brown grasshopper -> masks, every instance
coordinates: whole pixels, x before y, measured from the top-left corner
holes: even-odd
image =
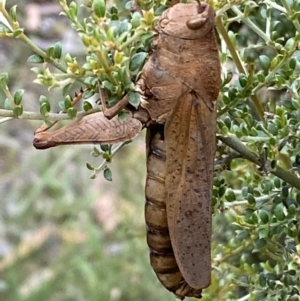
[[[215,139],[216,129],[216,101],[220,86],[220,65],[217,45],[214,33],[214,12],[211,6],[205,3],[195,3],[185,4],[179,3],[164,12],[159,21],[157,31],[156,48],[143,68],[141,77],[136,84],[143,97],[138,111],[129,113],[129,118],[122,127],[115,116],[120,108],[124,108],[128,102],[126,97],[115,107],[107,109],[100,92],[105,115],[87,116],[67,127],[46,136],[39,132],[35,137],[34,146],[45,148],[57,145],[60,136],[64,141],[59,144],[95,142],[112,143],[126,140],[123,130],[114,134],[110,137],[105,136],[100,125],[104,124],[113,131],[114,126],[133,129],[129,136],[133,137],[138,134],[143,125],[147,127],[147,168],[145,213],[147,228],[147,240],[150,250],[150,258],[151,264],[161,283],[181,299],[185,297],[200,297],[203,288],[209,286],[211,278],[211,204],[214,160],[216,143]],[[83,141],[80,137],[82,133],[88,133],[90,138]],[[109,122],[104,116],[113,119]],[[56,143],[50,142],[55,137]],[[134,120],[138,120],[136,125]],[[64,140],[68,136],[68,141]],[[77,135],[73,136],[74,131]]]

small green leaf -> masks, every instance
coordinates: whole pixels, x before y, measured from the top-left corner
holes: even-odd
[[[257,301],[266,300],[267,295],[268,296],[267,292],[262,291],[264,292],[259,292],[256,294],[255,299],[254,301]]]
[[[69,18],[73,20],[76,19],[78,12],[77,6],[76,2],[72,1],[69,6],[69,9],[68,14]]]
[[[294,57],[292,57],[289,62],[289,67],[294,71],[296,67],[297,63],[297,59]]]
[[[72,107],[72,100],[70,96],[68,94],[65,98],[64,103],[65,110],[66,108],[67,110]]]
[[[138,108],[138,107],[140,103],[140,95],[139,93],[134,91],[130,91],[128,94],[129,103],[136,108]]]
[[[270,166],[271,164],[271,169],[275,169],[277,165],[277,161],[276,160],[272,160]]]
[[[11,17],[14,22],[17,22],[17,12],[16,14],[17,5],[15,5],[11,7],[10,12],[11,13],[9,13]]]
[[[227,189],[225,197],[227,201],[231,202],[237,199],[236,198],[236,197],[234,193],[231,189]]]
[[[53,58],[58,59],[60,59],[62,54],[62,47],[61,42],[57,42],[54,46],[53,54]]]
[[[106,11],[106,5],[105,0],[93,0],[93,2],[92,7],[95,14],[98,18],[102,18],[105,17]]]
[[[247,199],[248,203],[251,204],[255,204],[256,201],[255,200],[254,196],[252,194],[248,194]]]
[[[257,212],[253,212],[250,218],[250,220],[251,220],[253,224],[258,224],[258,217]]]
[[[72,107],[68,108],[67,111],[68,115],[72,118],[75,118],[77,114],[77,112],[76,108]]]
[[[260,239],[268,237],[269,233],[269,230],[264,228],[260,229],[259,228],[258,235]]]
[[[248,82],[247,76],[246,75],[241,73],[239,76],[239,82],[241,87],[243,88],[247,86]]]
[[[287,196],[288,198],[289,192],[289,187],[288,186],[284,186],[282,189],[282,196],[286,198]]]
[[[85,112],[88,111],[93,108],[90,102],[86,101],[84,101],[83,106],[83,108]]]
[[[258,280],[261,287],[265,287],[266,285],[266,278],[264,273],[260,273],[259,276]]]
[[[40,106],[40,112],[43,116],[47,117],[50,110],[50,104],[46,102],[43,102]]]
[[[97,157],[102,156],[103,153],[98,149],[99,148],[94,147],[92,152],[91,153],[91,154],[93,157]]]
[[[12,107],[10,102],[7,97],[4,102],[4,108],[7,110],[12,110]]]
[[[18,29],[13,32],[13,36],[16,38],[17,38],[25,31],[21,28]]]
[[[4,72],[6,73],[2,73],[0,76],[0,88],[5,89],[5,90],[9,87],[7,87],[8,85],[9,77],[8,73]]]
[[[46,51],[46,53],[47,57],[52,58],[53,56],[54,50],[54,46],[49,47]]]
[[[259,210],[259,214],[260,220],[263,222],[261,223],[267,224],[269,221],[269,214],[264,210]]]
[[[27,62],[32,63],[44,63],[44,59],[40,56],[36,54],[32,54],[34,55],[29,56],[27,60]]]
[[[70,83],[64,86],[62,91],[62,95],[65,96],[68,94],[70,89],[73,84],[74,83]]]
[[[82,98],[85,99],[87,99],[93,96],[94,94],[95,96],[95,92],[91,90],[86,90],[83,94]]]
[[[296,212],[296,206],[293,204],[291,204],[288,208],[288,213],[292,216],[294,216]]]
[[[101,144],[100,147],[102,151],[106,152],[110,151],[111,147],[109,144]]]
[[[13,110],[14,117],[17,118],[23,114],[23,107],[22,105],[18,105],[14,107]]]
[[[14,96],[14,102],[16,105],[20,105],[21,102],[25,91],[24,89],[20,89],[18,90],[17,90]]]
[[[141,21],[141,14],[138,12],[134,12],[131,19],[131,23],[133,28],[137,28],[140,25]]]
[[[110,169],[108,168],[107,167],[104,171],[103,176],[104,174],[104,178],[108,181],[112,181],[112,173]]]
[[[135,71],[142,67],[143,64],[148,54],[147,52],[140,52],[133,55],[130,61],[129,67],[130,71],[134,72]]]
[[[274,214],[277,219],[277,220],[282,221],[285,219],[285,215],[286,209],[282,204],[283,203],[279,203],[274,209]]]
[[[284,47],[287,51],[289,51],[293,49],[295,43],[295,39],[293,38],[289,38],[291,39],[288,39]]]
[[[300,204],[300,193],[297,193],[296,196],[296,201],[299,206]]]
[[[102,87],[112,92],[116,91],[115,90],[115,86],[108,81],[106,80],[102,82]]]
[[[270,67],[271,63],[269,58],[265,55],[260,55],[259,58],[261,62],[263,67],[264,67],[264,69],[268,70]]]
[[[122,111],[118,113],[118,117],[121,122],[125,122],[128,116],[126,112],[124,111]]]
[[[261,83],[265,82],[265,78],[264,73],[263,75],[260,71],[257,75],[257,78],[260,83]]]
[[[86,167],[90,170],[94,170],[94,166],[93,168],[90,163],[86,163]]]
[[[259,250],[259,249],[263,248],[266,244],[267,243],[265,239],[264,238],[260,238],[262,239],[259,239],[255,241],[254,242],[255,248]]]

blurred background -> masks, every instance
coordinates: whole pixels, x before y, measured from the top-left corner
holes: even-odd
[[[149,254],[145,238],[144,205],[145,161],[145,145],[143,135],[119,152],[111,166],[113,181],[108,183],[101,174],[94,180],[90,179],[92,172],[85,167],[87,162],[97,166],[102,160],[91,157],[92,145],[60,147],[44,151],[36,151],[32,144],[34,130],[43,122],[23,120],[14,120],[0,125],[0,300],[10,301],[63,300],[174,300],[174,297],[159,284],[149,262]],[[66,18],[58,15],[62,9],[56,1],[7,1],[7,7],[18,4],[18,18],[22,26],[26,28],[26,34],[39,46],[44,49],[62,40],[63,50],[77,56],[78,60],[85,55],[81,42],[71,29]],[[38,112],[39,104],[37,100],[42,93],[56,104],[61,97],[61,91],[51,90],[32,83],[37,76],[29,69],[35,65],[27,63],[27,58],[33,53],[19,41],[12,39],[1,39],[0,44],[0,72],[8,72],[10,76],[10,88],[13,92],[19,88],[25,89],[24,104],[25,110]],[[2,108],[5,97],[1,93],[0,100]],[[74,92],[79,90],[79,86],[74,88]]]

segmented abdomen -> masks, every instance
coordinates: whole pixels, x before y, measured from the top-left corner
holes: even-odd
[[[147,242],[150,249],[150,262],[159,280],[168,290],[172,292],[181,299],[185,297],[200,297],[202,289],[194,289],[187,284],[182,275],[179,269],[175,259],[169,235],[167,220],[165,197],[165,176],[166,164],[165,143],[163,133],[163,125],[157,125],[147,130],[146,144],[147,146],[147,173],[145,193],[146,197],[145,214],[147,229]]]

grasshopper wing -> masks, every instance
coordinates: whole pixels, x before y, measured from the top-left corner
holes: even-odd
[[[188,92],[178,99],[165,126],[166,156],[166,198],[168,225],[173,249],[178,266],[186,282],[192,287],[198,289],[207,287],[210,283],[211,279],[211,202],[213,178],[213,168],[215,152],[216,116],[215,109],[209,108],[201,98],[194,92]]]

